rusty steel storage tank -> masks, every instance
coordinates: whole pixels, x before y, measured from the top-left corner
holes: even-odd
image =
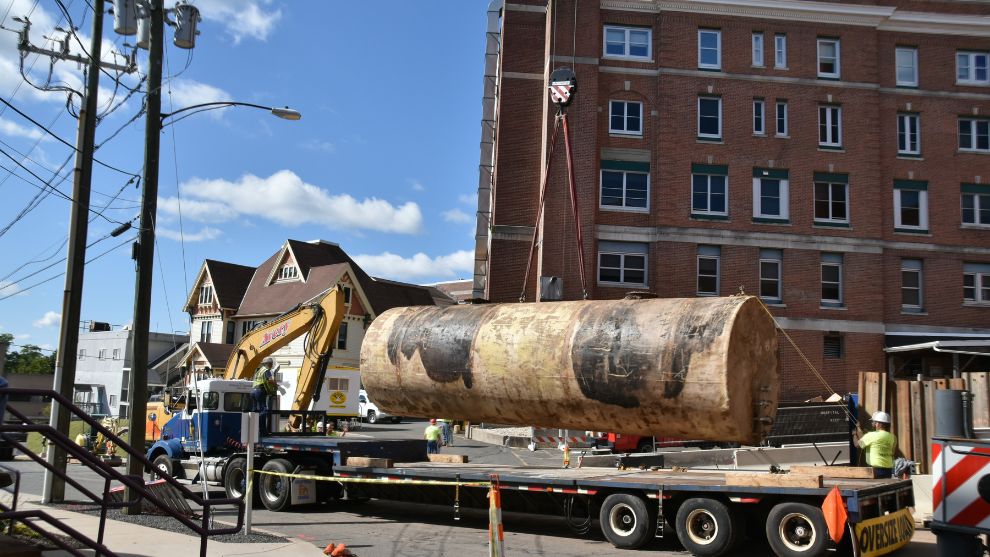
[[[766,435],[777,406],[778,388],[777,337],[774,322],[757,299],[748,295],[716,298],[653,299],[411,307],[395,308],[380,315],[368,328],[361,347],[361,380],[377,406],[394,415],[446,418],[483,422],[752,443]]]

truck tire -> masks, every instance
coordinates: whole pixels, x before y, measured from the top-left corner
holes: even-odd
[[[152,461],[152,466],[151,475],[153,479],[159,479],[165,476],[173,476],[174,468],[174,462],[168,454],[163,453],[155,457]]]
[[[650,453],[654,452],[654,445],[652,439],[644,439],[639,442],[637,446],[637,453]]]
[[[652,516],[644,500],[634,495],[622,493],[615,493],[607,497],[602,504],[599,516],[601,530],[608,541],[617,548],[624,549],[638,549],[650,539],[653,526]]]
[[[676,517],[676,531],[678,538],[687,551],[699,557],[718,557],[731,551],[743,528],[738,519],[725,504],[717,500],[708,498],[693,498],[685,501],[678,510]]]
[[[828,530],[822,510],[817,507],[802,503],[786,502],[774,506],[768,516],[766,524],[766,533],[768,541],[774,553],[780,557],[816,557],[825,555],[828,548]]]
[[[369,410],[367,413],[367,418],[368,423],[373,424],[377,423],[378,419],[377,415],[375,411]]]
[[[286,510],[290,505],[290,479],[285,477],[266,474],[262,474],[257,486],[262,503],[266,509],[276,512]],[[292,472],[294,466],[286,459],[273,459],[265,463],[262,469],[264,471],[288,474]]]
[[[229,461],[224,471],[223,482],[227,498],[243,499],[247,488],[247,479],[246,475],[247,467],[246,459],[242,457],[235,457]],[[255,479],[255,484],[252,488],[252,504],[255,508],[260,505],[261,500],[259,495],[258,478],[262,477],[260,474]]]

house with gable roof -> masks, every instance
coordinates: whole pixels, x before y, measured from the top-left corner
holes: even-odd
[[[317,300],[334,286],[342,286],[346,311],[330,361],[330,367],[358,367],[360,350],[366,328],[381,313],[394,307],[421,305],[447,305],[455,302],[436,289],[371,277],[337,244],[321,240],[303,241],[289,239],[272,255],[256,268],[206,260],[191,291],[185,308],[191,318],[190,348],[186,362],[189,378],[221,374],[234,347],[244,334],[301,304]],[[281,367],[280,374],[286,379],[295,378],[304,357],[304,334],[276,352],[273,357]]]

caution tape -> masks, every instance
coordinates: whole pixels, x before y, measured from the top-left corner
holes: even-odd
[[[491,482],[467,482],[436,480],[389,479],[373,478],[343,477],[339,476],[324,476],[278,472],[254,469],[253,473],[282,477],[320,481],[328,481],[346,483],[387,484],[418,485],[430,485],[449,486],[468,487],[491,488]]]

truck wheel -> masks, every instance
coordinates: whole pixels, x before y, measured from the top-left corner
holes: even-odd
[[[163,453],[155,457],[152,461],[152,468],[151,475],[153,479],[160,479],[166,476],[173,476],[173,467],[174,467],[172,459],[168,455]]]
[[[716,557],[725,554],[731,550],[741,531],[741,525],[736,517],[725,504],[714,499],[704,498],[693,498],[685,501],[678,510],[676,517],[676,532],[679,540],[688,552],[700,557]]]
[[[227,465],[224,471],[223,482],[227,498],[242,499],[247,491],[247,468],[246,459],[242,457],[234,457]],[[258,475],[255,479],[255,484],[252,489],[252,500],[253,506],[258,506],[260,503],[258,480],[262,475]]]
[[[644,500],[631,494],[617,493],[608,496],[604,501],[601,508],[599,518],[602,531],[607,540],[616,547],[622,549],[637,549],[649,541],[652,528],[652,516]]]
[[[821,509],[808,504],[798,503],[780,503],[770,511],[766,524],[766,534],[770,545],[775,554],[781,557],[815,557],[825,555],[828,545],[828,529]]]
[[[377,423],[378,419],[377,414],[373,411],[369,410],[367,414],[367,419],[368,423],[373,424]]]
[[[281,511],[287,509],[290,503],[290,478],[266,474],[261,474],[262,478],[257,485],[261,497],[262,503],[266,509],[273,511]],[[263,471],[287,474],[292,472],[292,466],[290,462],[284,459],[274,459],[265,463],[262,469]]]
[[[637,447],[637,452],[642,453],[653,453],[654,449],[653,441],[650,439],[646,439],[640,441]]]

